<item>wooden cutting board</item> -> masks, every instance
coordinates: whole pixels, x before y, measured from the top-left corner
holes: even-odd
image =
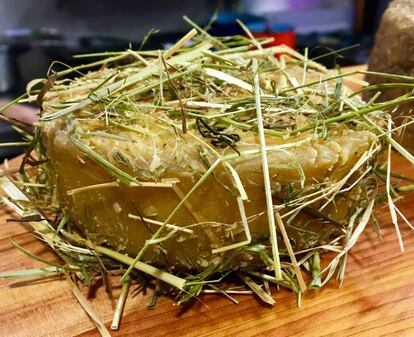
[[[272,308],[266,307],[250,296],[234,296],[241,304],[236,305],[224,298],[214,295],[201,297],[202,302],[198,302],[190,307],[175,305],[172,299],[160,298],[154,310],[147,310],[149,295],[132,291],[127,303],[121,327],[113,336],[226,336],[326,336],[379,336],[383,335],[414,336],[414,232],[402,223],[402,231],[406,252],[400,253],[394,230],[390,223],[387,207],[378,210],[377,214],[384,231],[384,240],[379,240],[371,226],[367,228],[350,254],[345,283],[341,290],[334,281],[324,289],[317,291],[308,291],[304,296],[301,309],[297,307],[295,295],[283,290],[273,295],[278,303]],[[73,296],[65,280],[53,277],[47,279],[28,279],[13,281],[0,280],[0,336],[98,336],[97,331]],[[42,264],[24,255],[10,244],[11,239],[37,255],[50,259],[55,258],[53,253],[32,235],[26,224],[5,221],[16,216],[2,207],[0,215],[0,271],[42,267]],[[110,325],[114,304],[99,284],[95,284],[89,292],[93,306],[106,324]],[[414,221],[414,193],[398,203],[400,208],[409,220]],[[394,169],[414,177],[414,168],[397,155],[393,157]],[[115,289],[114,296],[118,293],[119,289]]]
[[[136,285],[132,287],[120,328],[113,336],[331,336],[414,336],[414,232],[401,222],[401,228],[405,246],[405,253],[400,252],[395,232],[388,214],[386,206],[377,210],[377,217],[383,229],[384,239],[380,240],[369,225],[349,255],[346,277],[342,289],[333,281],[321,290],[309,291],[304,295],[301,308],[297,308],[295,296],[284,290],[273,293],[277,304],[273,307],[265,307],[252,296],[234,296],[241,303],[237,305],[226,299],[217,295],[203,296],[191,306],[176,306],[173,300],[166,298],[159,299],[155,310],[148,310],[147,306],[151,293],[138,292]],[[0,280],[0,336],[99,336],[98,332],[72,294],[65,280],[57,276],[44,279],[23,279],[11,281]],[[11,239],[39,256],[50,259],[56,259],[54,253],[32,235],[28,226],[22,223],[5,221],[16,216],[3,206],[0,211],[0,271],[18,270],[45,266],[21,253],[11,245]],[[115,301],[110,299],[100,284],[95,284],[89,290],[83,289],[84,294],[90,297],[92,305],[109,328]],[[414,192],[397,203],[406,217],[414,223]],[[398,156],[393,155],[393,170],[414,177],[414,167]],[[114,288],[114,297],[118,295],[119,289]]]

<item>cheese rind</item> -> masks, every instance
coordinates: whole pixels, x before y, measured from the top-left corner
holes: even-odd
[[[46,123],[43,129],[43,138],[55,184],[57,200],[69,215],[72,223],[92,241],[99,244],[105,244],[134,256],[171,213],[176,206],[206,171],[206,160],[211,165],[215,158],[211,153],[204,157],[200,152],[202,139],[194,130],[178,137],[170,128],[152,123],[150,136],[115,128],[108,129],[97,121],[83,122],[80,141],[109,162],[132,176],[138,181],[163,181],[170,178],[179,180],[173,187],[149,187],[131,186],[121,183],[117,186],[92,189],[68,195],[68,191],[118,180],[75,146],[71,137],[71,125],[61,120]],[[151,246],[144,256],[143,261],[182,268],[201,270],[211,263],[218,263],[234,251],[213,254],[213,249],[244,241],[245,236],[236,199],[223,185],[236,192],[233,178],[223,164],[219,166],[189,198],[187,204],[182,207],[170,221],[170,225],[181,227],[191,231],[175,231],[172,226],[166,228],[161,235],[165,240]],[[296,189],[310,189],[316,185],[328,182],[332,184],[343,178],[377,139],[370,131],[357,131],[337,126],[330,131],[328,139],[313,139],[308,135],[285,138],[266,136],[271,182],[274,194],[274,205],[284,204],[279,195],[289,184]],[[335,236],[341,235],[344,222],[351,216],[360,202],[360,188],[358,184],[351,192],[338,195],[334,202],[322,211],[326,216],[333,219],[335,223],[302,212],[286,227],[296,251],[329,242]],[[233,157],[227,162],[237,171],[248,197],[244,205],[253,242],[266,243],[269,237],[260,153],[238,157],[231,148],[223,150],[218,149],[220,155]],[[259,147],[257,133],[240,131],[238,149],[242,153]],[[234,267],[257,263],[257,258],[241,250],[231,263]],[[104,129],[118,138],[96,137],[87,134]],[[275,150],[271,149],[283,144],[286,148]],[[316,209],[322,202],[316,202],[312,207]],[[300,144],[290,147],[285,144]]]

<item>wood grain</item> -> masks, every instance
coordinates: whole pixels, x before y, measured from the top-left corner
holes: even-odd
[[[201,301],[191,306],[176,306],[170,298],[160,298],[155,310],[148,310],[147,305],[150,294],[136,293],[136,287],[132,287],[132,295],[128,299],[120,331],[112,332],[114,336],[308,336],[414,336],[414,232],[402,223],[401,227],[406,252],[400,253],[394,229],[390,222],[387,207],[377,209],[377,215],[383,229],[384,239],[380,240],[369,225],[350,254],[345,281],[341,290],[335,282],[329,283],[323,290],[308,291],[304,297],[301,308],[296,307],[296,297],[284,290],[273,294],[277,304],[272,308],[264,306],[251,296],[235,296],[241,303],[236,305],[224,298],[212,295],[201,297]],[[81,336],[85,337],[98,336],[97,331],[75,299],[63,279],[53,277],[48,279],[32,279],[12,281],[0,280],[0,336]],[[11,239],[40,256],[52,259],[56,258],[52,252],[32,235],[26,224],[5,221],[16,216],[2,208],[0,212],[0,271],[15,270],[38,267],[43,265],[18,252],[10,243]],[[97,283],[89,293],[92,305],[109,328],[112,312],[115,304]],[[414,222],[414,193],[399,201],[398,205],[408,219]],[[414,167],[395,154],[393,160],[394,170],[414,177]],[[86,296],[88,290],[82,288]],[[115,289],[115,296],[120,289]]]
[[[345,283],[341,290],[333,281],[323,290],[307,292],[301,308],[297,308],[294,295],[282,290],[274,295],[277,302],[274,308],[265,307],[251,296],[237,296],[241,304],[237,305],[219,296],[205,296],[200,299],[205,303],[196,303],[190,307],[178,307],[169,298],[161,298],[155,310],[147,310],[148,294],[139,294],[129,298],[120,331],[112,333],[116,336],[174,336],[375,336],[390,335],[411,337],[414,333],[414,232],[403,225],[402,230],[406,251],[400,254],[394,230],[390,223],[387,208],[377,210],[378,218],[384,229],[384,240],[380,241],[371,226],[366,230],[350,254]],[[64,280],[54,277],[47,279],[34,279],[11,281],[0,280],[0,336],[99,336],[96,330],[72,295]],[[0,214],[0,271],[13,270],[38,267],[43,265],[18,252],[10,243],[11,239],[40,256],[51,259],[55,258],[54,254],[31,234],[26,224],[4,221],[16,216],[3,208]],[[114,304],[98,284],[92,293],[92,304],[109,327]],[[413,194],[399,202],[399,206],[410,220],[414,220]],[[398,170],[414,177],[414,169],[398,156],[394,156],[393,161]]]

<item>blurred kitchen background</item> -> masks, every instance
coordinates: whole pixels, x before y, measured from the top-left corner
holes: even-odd
[[[340,58],[335,55],[317,60],[332,68],[333,64],[348,65],[362,64],[367,62],[381,17],[390,0],[193,0],[167,1],[119,0],[115,1],[89,0],[0,0],[0,107],[25,90],[26,83],[34,78],[44,77],[50,64],[56,60],[73,65],[81,64],[81,60],[72,58],[73,54],[120,50],[128,48],[139,48],[144,37],[150,29],[155,28],[159,30],[143,48],[166,48],[191,28],[181,17],[185,14],[202,26],[208,24],[213,15],[217,14],[215,22],[211,26],[212,35],[242,34],[240,27],[235,22],[235,18],[240,18],[256,36],[275,36],[275,43],[284,43],[302,52],[307,47],[311,58],[356,44],[360,46],[342,52]],[[0,142],[11,142],[19,139],[17,133],[1,120],[0,125]],[[0,161],[22,152],[23,148],[13,147],[0,147]],[[15,113],[30,114],[29,107],[24,107]]]

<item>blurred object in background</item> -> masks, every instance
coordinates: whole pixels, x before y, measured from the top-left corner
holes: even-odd
[[[222,12],[217,15],[216,19],[212,22],[210,32],[212,35],[219,36],[241,35],[245,34],[243,30],[236,20],[239,20],[243,22],[251,32],[258,33],[264,33],[267,29],[267,22],[265,18],[260,16],[244,13],[226,12]]]
[[[387,10],[382,19],[373,50],[370,57],[369,70],[372,71],[390,73],[394,74],[414,76],[414,0],[393,0]],[[399,125],[413,118],[414,103],[399,105],[393,113],[393,121]],[[413,87],[400,87],[381,88],[382,95],[378,97],[378,101],[391,100],[413,90]],[[412,125],[404,129],[403,145],[409,149],[414,153],[414,126]],[[383,83],[384,77],[369,75],[365,78],[372,84]],[[387,82],[392,83],[398,82],[406,84],[404,80],[386,78]],[[366,92],[365,98],[370,99],[375,92]]]
[[[2,35],[0,39],[0,62],[2,62],[2,51],[1,46],[5,46],[4,59],[8,69],[3,72],[0,70],[0,94],[10,92],[16,95],[24,91],[26,83],[33,79],[46,76],[50,66],[53,61],[59,61],[59,64],[55,64],[54,70],[66,68],[65,64],[69,64],[73,66],[80,64],[83,60],[72,59],[72,55],[80,53],[97,52],[101,52],[111,50],[124,50],[130,46],[130,42],[125,39],[112,37],[90,36],[82,36],[76,37],[70,34],[66,34],[56,29],[47,27],[33,28],[15,28],[6,30]],[[8,83],[8,85],[1,85],[3,83]],[[9,74],[13,74],[12,78]]]
[[[8,92],[12,90],[16,87],[16,83],[18,76],[16,72],[17,68],[14,64],[14,59],[12,50],[12,46],[6,43],[0,43],[0,94],[3,93]]]
[[[290,24],[284,24],[280,23],[271,25],[264,33],[260,32],[256,32],[252,31],[254,38],[273,38],[273,42],[264,45],[264,47],[269,47],[281,45],[285,45],[295,50],[295,35],[294,26]]]
[[[265,47],[275,46],[283,44],[295,49],[295,37],[294,26],[288,23],[269,24],[267,19],[263,16],[242,13],[228,12],[222,12],[217,15],[216,19],[212,22],[210,32],[213,35],[218,36],[241,35],[247,35],[246,33],[237,21],[238,20],[242,21],[243,23],[256,38],[273,38],[273,42],[265,45]]]
[[[270,24],[283,23],[289,23],[293,25],[297,34],[323,33],[341,31],[351,31],[353,23],[353,4],[351,0],[295,0],[291,1],[253,0],[244,0],[246,11],[259,15],[265,16]],[[276,7],[275,2],[279,4]]]
[[[334,55],[317,60],[330,68],[336,65],[344,66],[367,63],[369,53],[373,45],[374,35],[383,12],[390,0],[283,0],[279,1],[265,0],[242,0],[238,6],[234,5],[230,7],[235,11],[239,10],[265,18],[268,28],[288,24],[294,27],[296,47],[300,52],[308,48],[310,57],[319,57],[333,50],[338,50],[354,45],[359,45],[357,47],[340,53],[341,57]]]
[[[293,49],[295,49],[295,33],[294,26],[288,23],[278,23],[274,24],[271,24],[269,28],[269,32],[272,37],[274,38],[274,43],[271,45],[278,45],[282,44],[288,46]]]
[[[182,20],[182,15],[186,14],[197,22],[203,23],[217,7],[217,1],[205,0],[194,1],[190,0],[171,1],[163,0],[154,1],[134,0],[103,1],[97,0],[44,0],[40,2],[35,0],[0,0],[0,44],[9,46],[8,52],[11,57],[14,75],[14,88],[9,90],[9,95],[14,96],[21,93],[24,89],[27,82],[34,78],[45,76],[51,62],[57,60],[72,65],[77,65],[85,61],[73,59],[71,55],[79,53],[87,53],[116,50],[125,50],[131,43],[133,47],[138,48],[142,39],[151,28],[161,29],[160,33],[155,35],[148,47],[162,48],[163,43],[173,41],[189,28],[188,24]],[[166,35],[160,38],[156,35]]]
[[[20,104],[16,104],[11,107],[6,111],[4,113],[5,116],[18,120],[26,124],[30,125],[37,121],[38,109],[26,105]],[[22,138],[8,123],[3,120],[0,120],[0,143],[4,143],[21,142]],[[18,146],[9,146],[5,147],[0,147],[0,159],[1,163],[4,159],[14,157],[19,154],[23,152],[24,147]],[[0,100],[0,109],[9,102],[6,100]]]

